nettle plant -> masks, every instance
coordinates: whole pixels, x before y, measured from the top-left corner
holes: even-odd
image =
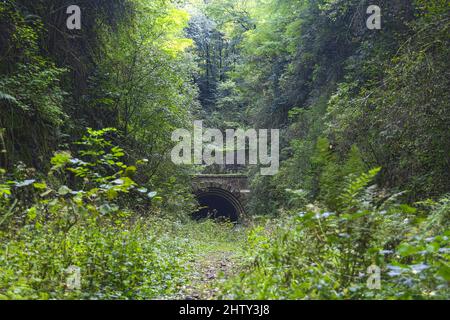
[[[51,160],[52,167],[45,179],[32,178],[33,171],[7,174],[1,170],[0,189],[0,270],[0,298],[33,299],[94,297],[99,298],[152,297],[170,289],[169,279],[176,281],[181,273],[177,261],[168,255],[156,259],[158,250],[170,252],[164,247],[178,244],[158,242],[145,218],[134,214],[123,205],[124,200],[134,201],[139,197],[148,203],[156,198],[156,193],[139,186],[132,178],[142,160],[133,165],[126,165],[123,160],[126,152],[112,144],[108,136],[116,133],[115,129],[89,130],[78,144],[80,150],[75,158],[69,151],[57,152]],[[72,266],[80,268],[81,289],[68,289],[66,270]]]
[[[133,179],[139,165],[144,164],[146,159],[137,161],[135,165],[128,165],[124,163],[125,151],[108,140],[106,136],[117,133],[115,128],[108,128],[100,130],[95,130],[88,128],[87,135],[83,136],[81,141],[76,143],[81,149],[78,153],[79,157],[73,157],[68,151],[57,152],[51,160],[52,167],[49,173],[49,178],[54,177],[58,182],[62,179],[67,179],[65,184],[59,186],[58,190],[50,190],[50,192],[56,192],[61,196],[70,195],[73,201],[78,204],[88,203],[98,208],[99,213],[105,215],[120,211],[118,203],[121,199],[121,195],[129,194],[133,191],[135,197],[149,201],[156,197],[156,192],[150,192],[144,187],[138,185]],[[88,204],[88,209],[93,209]],[[72,175],[66,175],[68,171]]]
[[[134,197],[146,202],[156,198],[156,192],[150,192],[145,188],[138,185],[132,178],[136,172],[139,165],[145,163],[145,160],[137,161],[136,165],[128,165],[124,163],[125,151],[111,142],[107,137],[117,132],[113,127],[100,130],[88,129],[86,135],[76,144],[80,149],[75,157],[68,151],[57,151],[51,159],[51,168],[46,179],[28,179],[21,181],[7,180],[0,184],[0,192],[3,210],[3,223],[15,212],[27,207],[25,221],[35,220],[37,226],[41,225],[53,214],[58,217],[60,222],[66,220],[68,228],[75,223],[82,213],[94,216],[109,216],[115,214],[126,217],[127,213],[120,209],[124,196],[132,193]],[[30,193],[30,189],[34,190],[32,199],[24,199],[20,195],[24,193]],[[15,215],[16,219],[21,215]],[[64,216],[68,219],[60,219]],[[38,213],[43,213],[38,217]]]

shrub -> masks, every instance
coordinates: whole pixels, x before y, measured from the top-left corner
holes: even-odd
[[[124,150],[112,144],[107,138],[108,134],[114,133],[115,129],[89,130],[79,143],[82,147],[78,157],[73,157],[70,152],[57,152],[51,160],[52,167],[47,178],[42,180],[28,178],[22,181],[12,181],[13,175],[7,177],[4,171],[0,172],[0,225],[1,229],[0,254],[0,298],[15,299],[93,298],[100,299],[157,298],[171,293],[181,282],[182,277],[186,273],[183,263],[190,251],[186,241],[161,235],[157,228],[152,225],[156,218],[144,218],[125,209],[126,197],[133,193],[134,200],[143,194],[149,203],[157,194],[139,186],[131,178],[137,167],[124,164],[120,159],[125,155]],[[81,288],[75,290],[67,286],[67,270],[74,267],[80,268]]]
[[[433,211],[429,216],[413,207],[396,203],[397,194],[381,201],[373,186],[368,186],[380,169],[375,169],[358,176],[350,175],[338,199],[336,210],[332,212],[314,205],[308,205],[302,212],[290,211],[283,218],[264,227],[257,227],[249,233],[248,244],[249,250],[247,254],[252,262],[240,276],[224,285],[224,292],[228,292],[227,298],[252,299],[349,299],[398,298],[402,299],[419,298],[449,298],[448,283],[449,279],[449,232],[448,225],[433,231],[431,221],[448,217],[448,199],[433,205]],[[368,268],[373,265],[379,266],[381,273],[381,289],[368,289],[367,282],[371,274]]]

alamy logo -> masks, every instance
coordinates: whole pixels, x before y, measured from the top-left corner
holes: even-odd
[[[375,5],[370,5],[367,9],[367,14],[370,14],[366,22],[366,25],[369,30],[380,30],[381,28],[381,10],[379,6]]]
[[[81,270],[79,267],[75,266],[69,266],[65,271],[67,276],[66,279],[66,286],[67,290],[73,291],[74,290],[80,290],[81,288]]]
[[[224,136],[220,130],[209,128],[203,128],[203,121],[194,121],[193,138],[189,130],[185,129],[177,129],[172,134],[172,141],[179,143],[172,149],[171,156],[173,162],[178,165],[185,164],[210,165],[216,164],[221,165],[231,165],[235,164],[244,165],[248,164],[253,165],[261,165],[261,175],[274,175],[278,172],[279,166],[279,129],[270,129],[270,142],[269,139],[269,130],[265,129],[256,130],[252,129],[245,130],[241,129],[236,130],[232,129],[227,129]]]
[[[81,28],[81,10],[79,6],[75,5],[72,5],[67,8],[66,13],[71,15],[67,18],[66,24],[68,29],[71,30],[80,30]]]
[[[381,270],[378,266],[374,265],[368,266],[367,273],[369,276],[367,280],[367,288],[372,290],[377,289],[377,290],[381,289]]]

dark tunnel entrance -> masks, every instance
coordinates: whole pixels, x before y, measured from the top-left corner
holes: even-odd
[[[213,189],[196,194],[196,197],[200,207],[200,209],[192,214],[193,219],[198,220],[207,219],[209,218],[218,221],[229,221],[234,223],[238,222],[242,210],[238,199],[232,194],[227,191],[218,189]]]

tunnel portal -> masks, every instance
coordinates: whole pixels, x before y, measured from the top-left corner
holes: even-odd
[[[238,222],[244,216],[246,201],[249,191],[247,188],[247,177],[243,175],[229,174],[223,174],[219,175],[197,175],[193,176],[193,188],[194,194],[199,204],[199,209],[192,214],[193,219],[198,220],[210,218],[219,221],[230,221],[234,223]]]
[[[200,193],[196,195],[197,200],[199,204],[200,208],[198,211],[193,214],[193,218],[197,220],[209,218],[219,221],[226,221],[237,222],[239,218],[239,210],[237,202],[237,199],[231,199],[232,195],[230,194],[225,197],[222,193],[226,191],[209,190],[209,191]]]

